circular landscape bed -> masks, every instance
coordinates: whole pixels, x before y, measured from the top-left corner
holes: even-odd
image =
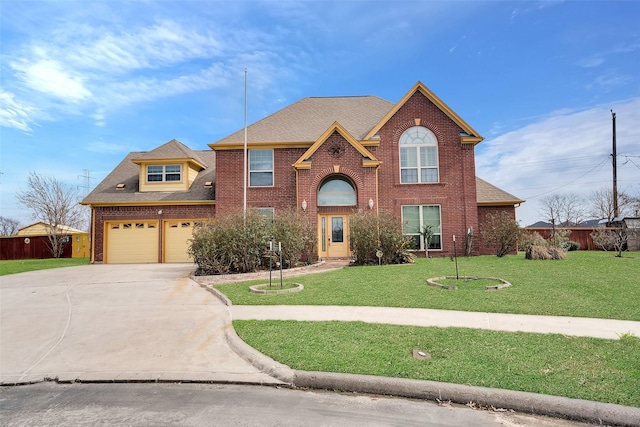
[[[250,291],[257,294],[278,294],[298,292],[304,289],[303,285],[298,283],[289,283],[284,283],[282,287],[278,284],[262,284],[254,285],[249,287]]]
[[[454,290],[458,290],[458,282],[471,282],[478,285],[484,285],[486,290],[499,290],[513,285],[511,283],[499,278],[484,278],[472,276],[442,276],[444,277],[439,277],[427,279],[427,282],[430,286],[445,289]]]

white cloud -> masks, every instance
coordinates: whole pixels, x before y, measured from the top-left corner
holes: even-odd
[[[27,133],[31,133],[31,129],[30,125],[32,121],[30,117],[36,109],[21,102],[15,99],[15,95],[0,88],[0,126],[15,128]]]
[[[67,102],[77,103],[87,99],[91,96],[91,91],[85,87],[84,82],[85,78],[72,71],[64,69],[62,65],[56,61],[48,59],[40,59],[31,63],[24,61],[16,62],[12,62],[11,66],[16,72],[19,79],[32,89]]]
[[[592,190],[611,187],[612,183],[612,171],[610,157],[612,150],[612,133],[611,108],[617,113],[617,151],[621,159],[626,155],[640,155],[640,131],[634,125],[640,121],[640,97],[582,111],[566,112],[556,112],[529,125],[483,142],[478,148],[476,163],[478,176],[521,198],[529,200],[516,211],[524,226],[539,220],[539,201],[544,195],[573,193],[587,199]],[[640,170],[631,162],[625,165],[618,161],[618,185],[620,190],[629,189],[640,182]]]

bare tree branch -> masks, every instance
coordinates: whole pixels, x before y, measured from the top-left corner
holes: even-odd
[[[17,234],[19,229],[20,225],[19,221],[11,218],[0,216],[0,236],[12,236]]]
[[[28,177],[28,189],[16,195],[18,202],[31,211],[33,218],[46,223],[49,228],[49,240],[53,258],[62,256],[64,245],[68,238],[63,229],[64,226],[75,227],[82,225],[83,216],[79,201],[79,196],[74,187],[65,184],[54,177],[41,176],[32,171]]]

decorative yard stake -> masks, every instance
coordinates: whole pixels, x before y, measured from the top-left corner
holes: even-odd
[[[455,262],[456,274],[456,280],[459,280],[458,267],[457,259],[456,242],[456,238],[454,234],[453,237],[454,255]]]
[[[283,272],[282,259],[282,255],[281,242],[278,242],[279,263],[280,265],[280,286],[282,289],[283,285]]]

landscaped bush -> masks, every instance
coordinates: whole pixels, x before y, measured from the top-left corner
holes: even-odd
[[[308,221],[293,211],[279,210],[274,219],[268,218],[258,211],[249,209],[244,217],[242,210],[219,215],[215,218],[196,227],[190,242],[189,252],[198,266],[197,275],[208,275],[252,272],[266,265],[269,255],[279,260],[278,253],[268,253],[269,242],[273,240],[275,246],[281,243],[283,268],[295,267],[299,261],[311,262],[315,252],[315,231]]]
[[[551,246],[532,245],[528,247],[525,251],[525,258],[531,260],[561,260],[566,258],[565,252],[561,249]]]
[[[242,211],[238,211],[220,215],[195,227],[188,251],[199,268],[197,274],[204,275],[236,273],[244,273],[254,271],[260,264],[268,240],[268,221],[265,216],[255,210],[247,210],[245,219]]]
[[[526,232],[520,228],[518,224],[508,212],[504,211],[487,215],[487,221],[482,231],[483,236],[486,244],[495,248],[495,252],[498,257],[502,257],[510,253],[515,253],[517,249],[517,243]]]
[[[572,241],[568,241],[564,243],[563,248],[566,251],[575,251],[580,249],[580,244],[576,242]]]
[[[551,259],[556,260],[561,260],[566,259],[566,253],[563,249],[555,247],[549,247],[547,249],[551,257]]]
[[[402,228],[401,221],[390,212],[381,210],[377,216],[372,212],[359,212],[351,217],[350,228],[350,242],[355,264],[361,265],[379,263],[376,253],[379,249],[382,253],[380,262],[384,264],[396,264],[412,262],[413,258],[408,251],[412,241],[402,234]]]
[[[523,232],[521,237],[518,243],[518,249],[522,251],[526,251],[529,247],[534,246],[543,246],[543,247],[547,246],[547,241],[537,232],[530,233],[526,232]]]
[[[316,232],[313,226],[310,222],[307,217],[302,217],[294,210],[278,211],[269,229],[268,234],[273,237],[274,244],[281,242],[283,267],[288,268],[294,267],[301,261],[309,264],[315,258],[316,244]]]
[[[569,235],[571,234],[571,230],[565,229],[560,229],[554,228],[549,239],[548,243],[552,246],[559,248],[564,248],[564,246],[569,240]]]

